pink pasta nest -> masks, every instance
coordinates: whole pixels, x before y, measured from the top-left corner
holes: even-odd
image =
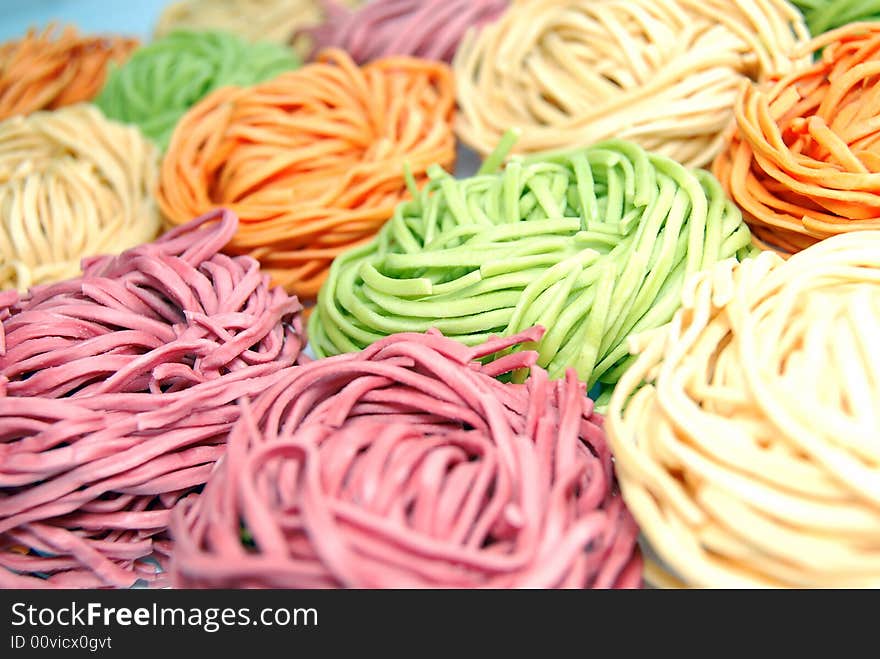
[[[9,290],[0,295],[0,569],[0,587],[127,587],[141,579],[160,584],[167,573],[161,569],[170,551],[167,529],[171,509],[182,497],[205,484],[240,409],[235,400],[256,392],[262,378],[300,360],[303,336],[299,302],[279,288],[272,289],[255,260],[245,256],[231,257],[219,253],[235,232],[238,220],[231,213],[218,210],[118,256],[85,259],[81,278],[33,288],[23,299]]]
[[[243,405],[241,417],[230,434],[227,451],[202,494],[184,499],[172,513],[172,580],[177,586],[218,588],[383,587],[558,587],[581,588],[639,587],[642,561],[636,543],[637,529],[617,490],[602,421],[572,370],[564,380],[550,382],[533,351],[503,354],[513,344],[540,339],[543,329],[534,329],[470,349],[437,333],[391,335],[359,353],[340,355],[284,370],[267,378],[266,391]],[[495,377],[524,367],[532,370],[526,384],[504,384]]]
[[[508,7],[508,0],[373,0],[355,9],[350,9],[332,0],[324,0],[326,20],[322,25],[307,30],[314,43],[313,57],[323,48],[334,47],[344,49],[360,64],[376,59],[393,55],[405,55],[440,61],[451,62],[460,42],[468,30],[495,20]]]

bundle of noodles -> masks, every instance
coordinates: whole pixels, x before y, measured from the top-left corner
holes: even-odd
[[[630,335],[668,322],[678,307],[680,287],[685,276],[725,258],[749,255],[751,237],[737,209],[725,196],[718,182],[704,170],[693,170],[627,142],[615,141],[569,152],[513,158],[503,171],[457,181],[437,167],[431,171],[431,182],[410,202],[402,203],[374,241],[337,258],[310,320],[310,343],[318,357],[357,350],[391,333],[435,329],[468,345],[478,345],[494,334],[509,336],[536,324],[549,328],[538,347],[540,365],[557,379],[572,365],[585,382],[613,384],[630,362],[624,340]],[[489,170],[504,156],[504,143],[484,167]]]
[[[56,35],[54,26],[49,26],[41,34],[31,29],[24,38],[0,44],[0,120],[16,115],[28,114],[41,109],[54,109],[92,99],[103,86],[109,63],[122,63],[138,45],[137,40],[118,37],[80,37],[75,28],[69,25]]]
[[[564,381],[550,382],[542,369],[534,366],[536,352],[521,352],[482,364],[477,361],[522,341],[536,341],[543,330],[535,329],[469,349],[434,332],[390,336],[360,353],[321,360],[281,372],[251,405],[246,405],[231,435],[228,450],[201,496],[186,498],[173,513],[172,531],[175,542],[172,569],[175,585],[187,587],[554,587],[583,588],[638,587],[641,580],[641,559],[636,545],[637,529],[616,490],[611,461],[598,415],[572,370]],[[532,367],[527,385],[502,384],[493,377],[513,369]]]
[[[343,51],[329,50],[316,62],[250,88],[225,87],[207,96],[180,119],[162,163],[157,197],[164,214],[176,224],[218,205],[232,210],[243,220],[228,250],[257,257],[276,283],[306,300],[315,296],[335,255],[372,238],[407,192],[405,165],[417,182],[423,180],[430,164],[452,165],[456,152],[451,126],[454,103],[451,73],[444,63],[403,57],[381,59],[359,69]]]
[[[816,62],[762,86],[745,86],[736,105],[736,124],[732,128],[729,144],[715,161],[713,169],[733,200],[740,206],[755,235],[764,246],[795,252],[831,235],[854,230],[880,229],[880,23],[858,23],[824,34],[804,46],[801,54],[822,53]]]
[[[683,294],[683,306],[670,325],[633,341],[638,360],[620,381],[610,402],[607,423],[624,497],[659,558],[690,585],[701,587],[879,587],[880,579],[880,359],[875,342],[880,328],[880,231],[834,236],[785,260],[769,251],[739,264],[729,261],[689,278]]]
[[[55,110],[14,117],[0,122],[0,288],[14,287],[23,291],[31,286],[77,276],[80,272],[80,259],[97,254],[117,254],[125,249],[153,239],[160,230],[160,216],[153,194],[159,167],[157,150],[134,128],[108,120],[93,105],[82,104]]]
[[[0,364],[0,582],[2,587],[127,587],[141,578],[160,584],[169,547],[166,531],[171,509],[180,498],[203,485],[221,453],[230,426],[238,417],[237,397],[257,392],[259,379],[297,361],[303,342],[297,300],[270,286],[255,261],[246,257],[231,258],[218,253],[236,230],[236,218],[225,212],[211,214],[119,256],[86,259],[83,277],[35,288],[21,300],[13,290],[2,294]]]
[[[178,29],[213,30],[222,30],[235,33],[251,41],[273,41],[279,43],[287,43],[293,40],[299,53],[305,55],[312,46],[308,40],[297,37],[298,32],[303,28],[320,24],[324,16],[324,3],[320,0],[179,0],[166,6],[161,15],[155,29],[155,37],[161,38]],[[344,4],[354,6],[360,0],[343,0]]]
[[[328,46],[346,50],[356,62],[361,63],[391,55],[408,55],[451,62],[463,36],[470,28],[477,28],[496,19],[507,7],[509,0],[372,0],[355,9],[350,9],[332,0],[325,0],[326,18],[321,25],[305,31],[314,40],[313,55]]]
[[[227,85],[252,85],[299,66],[299,59],[292,50],[282,45],[268,42],[250,43],[230,33],[204,31],[200,32],[179,30],[136,51],[122,67],[111,72],[105,85],[95,102],[108,117],[136,125],[164,150],[178,120],[193,105],[214,90]]]
[[[748,79],[760,80],[793,67],[790,51],[797,43],[809,37],[801,14],[785,0],[516,0],[498,20],[463,41],[453,61],[460,113],[455,128],[463,141],[483,154],[491,151],[502,133],[511,127],[523,130],[518,150],[529,152],[588,145],[610,138],[627,139],[692,167],[708,164],[721,147],[741,83]]]

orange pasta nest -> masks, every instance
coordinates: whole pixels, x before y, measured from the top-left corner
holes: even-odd
[[[455,144],[451,124],[454,107],[454,91],[450,69],[445,64],[407,57],[380,58],[359,69],[343,51],[327,50],[313,63],[250,88],[227,87],[217,90],[191,109],[178,123],[162,164],[157,196],[165,216],[178,225],[215,207],[226,207],[240,216],[239,230],[227,250],[256,256],[278,284],[305,300],[315,297],[335,255],[369,239],[391,215],[396,204],[408,195],[406,166],[418,184],[426,178],[426,169],[434,163],[451,168],[455,158]]]
[[[119,37],[81,37],[73,26],[67,26],[57,33],[54,26],[48,26],[41,34],[32,28],[23,39],[6,42],[0,46],[0,120],[45,109],[53,109],[93,99],[103,86],[109,62],[124,62],[138,44],[138,40]]]
[[[736,104],[736,124],[732,128],[728,147],[715,160],[713,170],[733,200],[740,206],[758,244],[794,253],[824,238],[852,230],[880,230],[880,48],[880,23],[858,23],[824,34],[804,46],[804,53],[822,53],[813,64],[762,86],[746,85]]]

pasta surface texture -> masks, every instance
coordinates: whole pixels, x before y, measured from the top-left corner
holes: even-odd
[[[803,11],[811,34],[816,35],[855,22],[880,19],[880,0],[792,0],[793,4]]]
[[[301,60],[286,46],[269,42],[250,43],[233,34],[219,31],[194,31],[178,30],[137,50],[123,66],[112,71],[95,102],[109,118],[137,125],[146,136],[153,140],[164,150],[178,120],[193,105],[215,89],[228,85],[248,86],[274,77],[285,71],[297,68]]]
[[[362,63],[390,55],[407,55],[451,62],[462,38],[469,29],[478,29],[483,25],[496,19],[507,8],[508,0],[372,0],[352,10],[331,0],[326,0],[327,14],[324,22],[305,32],[314,39],[313,54],[327,47],[336,47],[346,50],[356,62]]]
[[[169,4],[161,14],[154,31],[154,36],[159,39],[178,29],[213,30],[222,30],[235,33],[250,41],[271,41],[279,43],[289,43],[301,29],[319,24],[324,19],[324,3],[320,0],[179,0]],[[298,52],[304,57],[312,46],[308,40],[301,41],[297,39],[295,44]],[[344,5],[356,5],[360,0],[343,0]]]
[[[641,558],[636,544],[637,530],[616,489],[611,459],[602,430],[602,421],[572,370],[563,381],[549,382],[544,371],[534,366],[535,352],[521,352],[482,364],[477,361],[520,341],[535,341],[541,328],[469,349],[434,332],[390,336],[361,353],[320,360],[278,374],[246,409],[230,435],[229,449],[203,494],[187,498],[174,512],[172,573],[175,585],[185,587],[512,588],[587,588],[638,587],[641,583]],[[493,377],[510,369],[532,367],[532,376],[525,385],[502,384]]]
[[[297,362],[303,343],[299,301],[270,286],[255,261],[247,257],[230,258],[217,252],[234,233],[237,219],[224,211],[209,214],[122,254],[88,259],[83,276],[34,289],[21,298],[13,291],[0,293],[0,582],[0,587],[129,587],[140,579],[159,586],[167,579],[169,512],[181,497],[203,486],[224,449],[227,433],[238,416],[237,398],[259,392],[260,378]]]

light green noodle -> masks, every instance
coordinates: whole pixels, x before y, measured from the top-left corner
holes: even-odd
[[[880,20],[880,0],[793,0],[793,4],[799,8],[804,15],[811,34],[815,36],[822,33],[853,22]]]
[[[510,335],[538,323],[548,329],[538,347],[541,363],[557,379],[571,365],[588,384],[616,382],[630,361],[625,340],[629,335],[668,323],[677,307],[685,275],[729,257],[743,258],[752,253],[750,232],[716,180],[704,170],[690,170],[665,157],[649,153],[631,142],[608,141],[589,148],[561,153],[512,158],[504,170],[458,181],[440,168],[432,168],[427,186],[401,205],[372,242],[341,255],[334,262],[309,323],[310,343],[318,357],[359,350],[390,333],[435,329],[470,346],[481,343],[493,334]],[[501,150],[509,148],[509,136]]]
[[[212,91],[226,85],[249,86],[273,78],[285,71],[297,68],[301,62],[294,51],[283,45],[267,42],[252,43],[232,34],[219,31],[194,31],[180,30],[138,49],[125,64],[111,71],[103,88],[95,102],[109,118],[136,125],[164,150],[167,146],[176,123],[187,110]]]

